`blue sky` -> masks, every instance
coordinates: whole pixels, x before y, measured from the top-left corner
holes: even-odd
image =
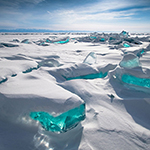
[[[12,0],[0,0],[0,29],[16,29],[20,28],[27,29],[39,29],[62,30],[68,30],[105,31],[115,31],[120,32],[118,31],[126,30],[130,32],[150,32],[150,0]]]

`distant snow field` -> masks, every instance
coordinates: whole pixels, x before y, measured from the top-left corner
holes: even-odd
[[[121,33],[35,33],[0,33],[0,149],[3,150],[150,150],[150,34],[131,34],[123,30]]]

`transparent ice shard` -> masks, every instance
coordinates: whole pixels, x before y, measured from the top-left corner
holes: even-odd
[[[150,78],[139,78],[132,75],[127,74],[123,74],[122,77],[122,81],[128,84],[139,86],[143,87],[150,88]]]
[[[129,37],[129,33],[125,31],[123,31],[120,33],[121,37]]]
[[[105,41],[105,38],[101,38],[100,41],[103,42]]]
[[[139,58],[135,55],[131,53],[129,54],[124,55],[124,56],[119,65],[122,67],[127,68],[132,68],[140,66]]]
[[[96,62],[97,56],[94,52],[90,52],[84,60],[83,63],[86,63],[92,65],[90,64],[95,64]]]
[[[145,52],[143,48],[142,51],[139,53],[142,54]]]
[[[12,43],[13,42],[16,42],[18,43],[21,42],[17,39],[13,39]]]
[[[32,112],[30,113],[30,117],[34,120],[38,120],[41,124],[44,129],[48,131],[57,132],[59,133],[66,132],[71,129],[78,125],[78,123],[85,119],[85,104],[86,103],[80,105],[80,106],[63,113],[58,116],[55,117],[50,114],[46,112]]]
[[[96,39],[98,37],[92,36],[89,37],[92,39]]]
[[[109,40],[112,41],[110,40],[115,40],[115,38],[114,37],[110,37]]]
[[[105,73],[101,72],[100,73],[94,74],[90,74],[81,76],[73,77],[66,78],[66,80],[80,79],[91,79],[102,78],[106,77],[108,73],[106,71]]]
[[[130,45],[126,43],[124,43],[123,46],[127,48],[128,47],[130,47]]]
[[[52,58],[44,60],[40,62],[39,63],[39,67],[43,66],[48,67],[56,67],[60,66],[60,64],[56,59]]]
[[[140,57],[145,53],[145,50],[143,49],[141,50],[137,53],[137,56]]]
[[[31,44],[31,42],[29,42],[29,39],[25,39],[20,43]]]

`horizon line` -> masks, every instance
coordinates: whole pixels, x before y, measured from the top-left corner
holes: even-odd
[[[32,31],[34,33],[39,32],[37,33],[42,32],[40,33],[45,32],[85,32],[83,33],[89,32],[87,33],[99,32],[104,33],[105,32],[110,33],[114,32],[112,33],[120,33],[124,30],[120,31],[96,31],[82,30],[58,30],[44,29],[33,29],[35,28],[31,29],[20,28],[16,29],[0,29],[1,34],[3,32],[19,32],[17,33],[22,32],[27,32],[31,33]],[[129,32],[132,33],[150,33],[150,32]]]

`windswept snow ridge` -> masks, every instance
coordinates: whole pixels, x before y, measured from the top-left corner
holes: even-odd
[[[18,150],[26,150],[30,149],[45,150],[115,150],[146,150],[150,149],[150,58],[150,34],[143,34],[129,33],[125,30],[119,33],[63,33],[0,33],[1,40],[0,45],[0,149],[5,150],[13,149]]]

